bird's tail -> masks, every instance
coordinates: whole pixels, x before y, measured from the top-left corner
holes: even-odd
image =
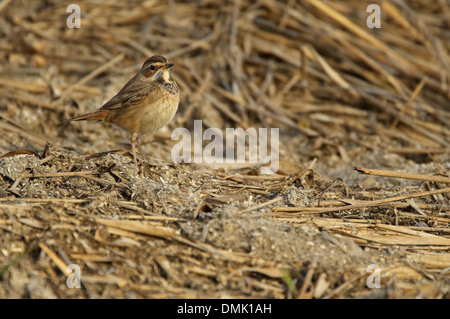
[[[88,113],[83,115],[72,118],[59,123],[61,125],[67,125],[71,122],[74,121],[93,120],[101,121],[105,119],[107,117],[108,113],[108,111],[98,111],[96,112]]]

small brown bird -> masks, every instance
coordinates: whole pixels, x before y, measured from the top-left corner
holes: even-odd
[[[172,78],[170,69],[174,64],[169,62],[163,56],[155,55],[145,61],[140,71],[110,100],[95,112],[89,113],[69,119],[68,121],[94,120],[103,121],[114,124],[132,133],[131,141],[134,160],[137,167],[135,144],[136,142],[143,160],[145,160],[145,156],[138,139],[138,135],[143,135],[151,133],[165,126],[174,116],[177,110],[180,99],[179,87]]]

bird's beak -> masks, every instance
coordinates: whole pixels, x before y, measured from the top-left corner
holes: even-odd
[[[167,69],[175,65],[172,63],[167,63],[166,65],[161,68],[163,69]]]

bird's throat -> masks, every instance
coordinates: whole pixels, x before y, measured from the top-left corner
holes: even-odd
[[[170,70],[166,69],[162,69],[164,70],[160,70],[153,76],[153,80],[157,81],[157,80],[162,82],[165,83],[170,82],[172,81],[171,77]]]

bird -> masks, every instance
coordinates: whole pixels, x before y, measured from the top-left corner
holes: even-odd
[[[177,84],[172,77],[171,68],[175,65],[160,55],[154,55],[146,60],[138,73],[126,83],[120,91],[112,98],[96,111],[71,118],[64,122],[91,120],[103,121],[114,124],[124,129],[132,134],[131,141],[134,163],[138,167],[135,144],[137,145],[143,161],[145,161],[145,156],[139,141],[138,136],[149,134],[158,130],[163,127],[172,120],[177,111],[180,100],[180,90]]]

